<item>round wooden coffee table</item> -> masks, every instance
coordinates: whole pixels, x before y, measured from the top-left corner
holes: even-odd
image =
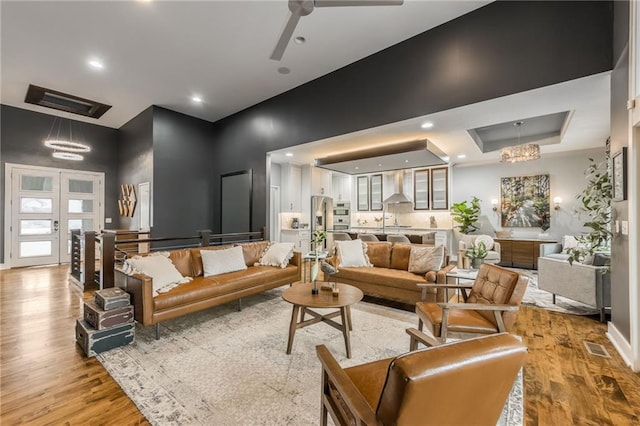
[[[311,292],[314,283],[300,283],[288,288],[282,294],[283,299],[293,305],[287,348],[287,354],[291,353],[295,330],[320,322],[324,322],[341,331],[344,337],[347,357],[351,359],[351,349],[349,333],[352,328],[350,306],[362,300],[363,292],[354,286],[338,283],[339,296],[334,296],[330,290],[320,290],[315,296]],[[323,315],[312,310],[311,308],[339,308],[339,310]],[[342,324],[330,319],[341,315]],[[313,318],[305,321],[305,314],[310,314]],[[298,323],[298,313],[300,313],[300,320]]]

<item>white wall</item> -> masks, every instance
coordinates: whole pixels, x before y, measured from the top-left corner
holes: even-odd
[[[500,200],[500,179],[504,177],[525,176],[543,174],[550,174],[550,203],[553,210],[553,198],[559,196],[563,200],[560,210],[551,212],[551,227],[545,232],[551,237],[560,238],[564,235],[577,235],[584,229],[582,225],[584,220],[575,216],[574,209],[580,205],[575,196],[582,191],[586,185],[584,172],[588,166],[590,157],[599,162],[604,160],[604,145],[602,149],[575,151],[533,161],[520,163],[498,163],[486,165],[471,166],[455,165],[452,170],[451,203],[471,200],[474,195],[481,199],[481,222],[484,222],[483,233],[486,231],[485,227],[501,230],[499,212],[492,211],[491,200],[496,199]],[[514,237],[535,237],[543,231],[539,228],[511,228]]]

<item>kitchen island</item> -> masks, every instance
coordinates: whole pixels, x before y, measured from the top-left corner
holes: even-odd
[[[450,228],[418,228],[410,226],[393,225],[383,227],[371,226],[352,226],[348,229],[342,230],[328,231],[331,232],[339,232],[348,233],[352,239],[356,239],[358,234],[373,234],[381,241],[387,241],[386,235],[405,235],[413,244],[422,244],[424,236],[434,235],[433,239],[436,245],[444,245],[450,255],[452,252],[450,246],[453,240],[453,230]]]

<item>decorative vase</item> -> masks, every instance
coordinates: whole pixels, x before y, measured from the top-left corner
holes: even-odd
[[[472,269],[479,269],[483,262],[483,259],[481,258],[473,258],[471,262],[471,265]]]
[[[319,271],[319,265],[318,258],[317,255],[315,261],[311,267],[311,273],[310,273],[312,284],[313,282],[312,294],[316,295],[317,293],[318,295],[318,290],[317,286],[316,281]]]

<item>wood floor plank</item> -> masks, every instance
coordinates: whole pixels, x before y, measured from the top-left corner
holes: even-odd
[[[68,282],[68,266],[20,268],[0,272],[0,425],[27,424],[70,424],[133,425],[148,424],[136,407],[95,358],[86,358],[75,342],[75,320],[82,315],[82,302],[92,298],[93,291],[84,292]],[[514,333],[521,336],[529,351],[524,371],[525,407],[525,422],[526,426],[553,425],[610,425],[623,426],[640,424],[640,375],[629,370],[606,337],[606,325],[598,322],[597,317],[574,316],[523,306],[519,313]],[[584,339],[603,345],[611,355],[611,359],[588,355],[583,343]]]

